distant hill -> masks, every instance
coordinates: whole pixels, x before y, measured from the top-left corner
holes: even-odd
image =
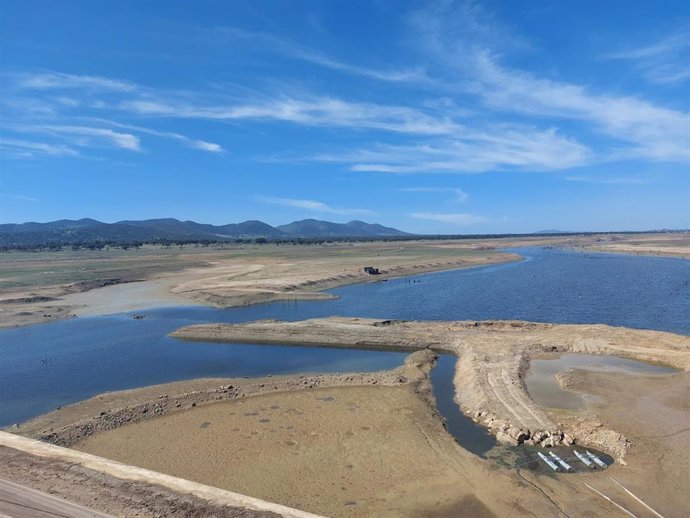
[[[280,230],[291,236],[302,237],[380,237],[403,236],[410,235],[404,232],[377,224],[371,224],[360,221],[351,221],[344,224],[340,224],[310,219],[306,219],[276,227]]]
[[[298,238],[367,238],[401,236],[410,235],[395,229],[359,221],[341,224],[324,221],[312,220],[297,221],[277,228],[260,221],[254,220],[223,225],[212,225],[166,218],[143,220],[126,220],[113,223],[104,223],[93,219],[63,220],[44,223],[0,224],[0,244],[3,248],[103,243],[118,244],[140,242],[220,241],[263,238],[269,240],[276,240]]]
[[[577,232],[559,230],[555,229],[546,229],[544,230],[540,230],[533,233],[535,234],[577,234]]]

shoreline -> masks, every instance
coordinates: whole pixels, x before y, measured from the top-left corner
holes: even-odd
[[[521,262],[522,257],[516,254],[490,249],[486,254],[448,261],[416,262],[409,264],[395,264],[381,269],[381,275],[370,275],[358,269],[344,273],[331,272],[328,276],[315,276],[311,273],[295,282],[290,282],[289,273],[278,272],[274,281],[276,285],[228,287],[213,282],[228,275],[222,273],[224,266],[188,270],[155,278],[130,280],[113,280],[105,286],[99,286],[76,292],[74,286],[65,286],[34,290],[29,293],[16,293],[12,296],[0,299],[0,329],[7,329],[86,316],[104,316],[171,306],[203,306],[228,309],[281,301],[306,300],[329,300],[337,297],[324,291],[341,287],[438,272]],[[235,277],[244,277],[254,271],[234,272]]]
[[[84,316],[101,316],[174,305],[231,308],[284,300],[326,300],[333,297],[324,291],[344,286],[421,274],[520,261],[523,257],[503,250],[516,247],[552,247],[574,252],[690,259],[690,233],[609,235],[595,238],[584,236],[535,237],[529,238],[486,238],[477,240],[413,241],[397,246],[387,242],[373,242],[354,246],[342,244],[328,246],[308,245],[296,252],[269,245],[264,249],[249,246],[222,250],[192,250],[172,256],[174,262],[162,268],[160,263],[171,252],[149,249],[141,252],[121,253],[108,260],[108,254],[99,254],[93,267],[97,275],[90,280],[66,284],[39,284],[34,288],[2,289],[0,295],[0,329],[17,327]],[[117,270],[114,278],[110,272],[99,275],[100,261],[145,261],[140,268]],[[381,268],[382,276],[370,276],[361,270],[368,263]],[[67,255],[70,268],[78,268],[80,261]],[[51,252],[42,254],[47,269],[51,267]],[[238,262],[227,255],[240,257]]]
[[[173,382],[99,394],[90,398],[70,404],[15,425],[4,428],[5,431],[51,443],[60,446],[69,447],[89,436],[145,420],[220,402],[239,400],[244,398],[321,388],[377,386],[397,387],[408,386],[435,411],[435,406],[428,378],[428,374],[435,364],[436,356],[431,350],[416,351],[406,357],[403,365],[394,369],[367,373],[305,374],[270,376],[255,378],[203,378]]]
[[[516,321],[452,322],[400,321],[331,317],[297,322],[263,321],[241,324],[201,324],[184,327],[173,332],[171,336],[186,340],[224,343],[276,343],[306,346],[341,347],[403,351],[430,349],[450,353],[458,357],[454,378],[456,402],[465,415],[486,426],[499,442],[511,445],[525,444],[546,446],[569,445],[575,442],[607,452],[622,463],[631,444],[625,437],[594,422],[583,421],[576,424],[555,423],[529,396],[524,380],[531,358],[551,352],[581,352],[619,356],[637,360],[663,363],[686,371],[690,370],[690,337],[661,332],[618,328],[601,325],[545,324]]]
[[[393,370],[355,374],[266,376],[261,378],[199,379],[105,393],[46,414],[7,430],[144,468],[328,516],[395,514],[398,508],[417,516],[435,510],[433,516],[456,515],[471,495],[476,495],[479,509],[505,516],[512,508],[517,494],[529,495],[531,509],[547,515],[556,509],[604,511],[603,502],[592,498],[583,480],[610,494],[616,488],[606,480],[612,475],[670,517],[682,498],[678,482],[668,485],[666,468],[655,469],[653,481],[640,466],[652,461],[649,452],[665,451],[666,443],[682,449],[687,443],[682,436],[654,439],[646,431],[665,415],[661,430],[687,415],[648,412],[673,394],[680,406],[690,379],[690,337],[598,325],[543,324],[515,321],[455,322],[414,322],[348,318],[331,318],[297,322],[262,321],[246,324],[189,326],[194,335],[219,333],[231,342],[241,335],[265,336],[264,343],[281,334],[280,343],[412,351],[404,365]],[[507,444],[517,444],[511,433],[526,431],[509,412],[512,408],[522,420],[543,416],[554,425],[539,446],[567,445],[566,436],[573,437],[578,445],[621,455],[610,469],[560,477],[545,471],[501,464],[500,455],[513,455],[499,446],[486,461],[466,450],[449,435],[437,410],[429,375],[439,350],[458,353],[453,381],[458,406]],[[661,361],[683,369],[680,373],[651,377],[589,371],[571,374],[572,388],[585,392],[600,391],[599,383],[623,383],[616,391],[604,391],[607,401],[592,412],[555,415],[521,397],[520,376],[530,359],[575,351]],[[639,394],[658,394],[631,421],[615,393],[639,385]],[[468,402],[486,410],[473,414],[467,411]],[[429,488],[428,498],[419,496],[419,484]],[[657,499],[654,487],[662,487],[663,500]],[[414,469],[425,458],[425,470]],[[224,469],[229,461],[239,470]],[[347,492],[340,492],[340,484],[347,484]],[[535,435],[521,440],[528,445]],[[419,405],[411,415],[409,405]],[[380,473],[373,466],[386,466]]]

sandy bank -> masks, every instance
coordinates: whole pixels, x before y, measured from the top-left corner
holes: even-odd
[[[626,456],[627,465],[614,477],[637,495],[645,495],[645,501],[665,516],[682,516],[688,507],[688,496],[690,492],[690,480],[687,476],[690,463],[690,372],[682,371],[675,374],[662,376],[604,372],[575,369],[561,374],[557,377],[565,389],[592,396],[586,399],[588,405],[584,409],[559,412],[559,419],[577,426],[581,422],[603,423],[627,436],[633,445]],[[607,480],[602,489],[609,491],[616,490],[616,485]]]
[[[524,376],[531,357],[553,352],[578,352],[613,355],[639,360],[662,363],[681,369],[690,370],[690,338],[666,333],[618,328],[601,325],[567,325],[541,324],[512,321],[460,322],[426,322],[388,321],[352,318],[329,318],[294,322],[263,321],[245,324],[208,324],[185,327],[174,332],[173,336],[189,340],[252,343],[274,343],[399,350],[413,351],[429,347],[459,355],[455,376],[456,400],[465,413],[489,427],[500,441],[510,444],[528,443],[552,446],[576,442],[608,452],[622,462],[630,445],[626,437],[616,431],[590,423],[557,423],[532,401],[525,387]]]
[[[463,240],[349,243],[333,243],[322,245],[220,245],[209,247],[188,246],[177,248],[146,246],[139,250],[80,251],[40,252],[36,253],[8,252],[0,255],[0,329],[85,315],[111,314],[168,305],[206,304],[221,307],[233,307],[280,300],[297,300],[330,298],[322,291],[349,284],[375,281],[393,277],[519,260],[516,255],[500,252],[504,247],[549,246],[591,251],[690,258],[690,233],[543,236],[470,239]],[[363,272],[363,266],[374,266],[381,270],[382,276],[371,276]]]
[[[152,471],[10,434],[0,431],[0,478],[14,482],[26,487],[35,488],[88,508],[115,516],[133,516],[149,518],[171,517],[182,518],[194,517],[243,518],[322,518],[313,514]],[[58,516],[67,518],[66,514],[45,513],[32,508],[28,498],[28,505],[23,506],[21,516]]]
[[[405,365],[395,370],[370,373],[356,373],[265,377],[261,378],[218,378],[183,381],[129,390],[105,393],[42,415],[19,425],[10,427],[9,431],[64,446],[70,446],[93,435],[134,423],[220,401],[242,400],[247,397],[319,388],[363,386],[389,386],[393,387],[410,384],[421,394],[429,393],[429,387],[419,388],[420,382],[426,379],[425,374],[431,367],[435,355],[429,351],[423,351],[407,358]]]
[[[429,349],[413,353],[401,368],[378,373],[187,381],[105,394],[45,415],[14,430],[20,434],[35,435],[104,457],[329,516],[530,516],[614,516],[616,508],[593,493],[586,484],[602,491],[641,516],[647,516],[639,504],[621,491],[609,477],[623,481],[656,507],[658,499],[649,497],[665,479],[645,476],[649,470],[639,469],[644,478],[626,476],[629,466],[615,465],[604,472],[594,472],[562,477],[520,469],[506,469],[475,456],[460,447],[443,428],[430,395],[428,375],[434,356]],[[30,459],[21,459],[15,466],[36,487],[46,487],[45,466],[32,477],[34,466]],[[681,479],[667,489],[672,495],[661,508],[667,516],[678,516]],[[102,475],[83,474],[85,485],[103,480]],[[112,500],[119,489],[128,500],[129,486],[106,491]],[[67,496],[70,489],[60,486]]]
[[[675,232],[673,233],[650,234],[597,236],[574,243],[574,247],[597,252],[630,254],[635,255],[662,256],[690,259],[690,232]]]
[[[348,374],[333,376],[264,378],[255,380],[198,380],[105,394],[48,414],[14,431],[24,434],[37,434],[55,442],[73,443],[76,449],[191,480],[331,516],[411,516],[415,517],[537,515],[607,515],[615,510],[607,502],[590,499],[590,491],[583,483],[600,484],[605,474],[591,473],[556,478],[520,470],[508,470],[483,460],[462,449],[444,429],[432,401],[428,373],[435,355],[427,349],[410,355],[403,367],[392,371],[362,375]],[[606,472],[616,475],[616,466]]]
[[[490,486],[477,484],[477,476],[489,482],[490,471],[482,462],[458,447],[442,427],[434,406],[428,374],[436,355],[425,349],[409,356],[402,368],[378,373],[229,380],[198,380],[105,394],[38,418],[14,430],[115,460],[330,516],[444,516],[448,510],[482,516],[506,513],[513,501],[507,491],[517,483],[510,478]],[[532,494],[536,506],[546,512],[554,506],[547,500]]]
[[[480,247],[473,243],[420,241],[401,243],[343,243],[326,245],[284,246],[273,245],[236,247],[225,250],[204,249],[175,254],[151,247],[142,251],[99,253],[95,258],[84,252],[75,252],[74,257],[44,253],[27,258],[20,254],[13,260],[13,254],[0,257],[0,273],[7,270],[12,275],[0,279],[0,327],[11,327],[80,316],[110,314],[162,306],[203,304],[226,308],[283,300],[319,300],[333,297],[323,291],[348,284],[380,281],[395,277],[520,260],[518,256]],[[370,275],[362,270],[365,265],[380,268],[381,275]],[[64,279],[76,279],[65,284]]]

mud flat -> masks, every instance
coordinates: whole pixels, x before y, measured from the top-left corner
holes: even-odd
[[[611,253],[619,253],[637,255],[653,255],[673,257],[690,258],[690,232],[676,232],[672,233],[619,235],[600,236],[588,238],[583,238],[579,241],[572,242],[574,247],[592,251]]]
[[[61,252],[23,253],[10,251],[0,255],[0,327],[12,327],[85,315],[109,314],[161,306],[202,304],[226,308],[282,300],[315,300],[332,298],[322,291],[349,284],[378,281],[394,277],[520,260],[519,256],[467,241],[415,241],[400,243],[375,242],[369,243],[340,243],[324,245],[248,245],[213,248],[190,248],[180,251],[148,246],[139,251]],[[381,275],[370,275],[362,270],[365,265],[379,268]]]
[[[687,463],[686,448],[664,456],[667,447],[686,447],[687,432],[670,428],[687,421],[687,385],[666,385],[671,380],[688,380],[689,338],[669,334],[598,326],[547,325],[522,322],[402,322],[379,320],[331,318],[292,323],[268,322],[225,326],[211,325],[184,328],[175,334],[189,338],[290,343],[414,351],[401,368],[381,373],[198,380],[105,394],[42,416],[11,431],[116,460],[328,516],[522,516],[610,516],[621,511],[592,491],[593,487],[639,516],[649,516],[649,510],[619,487],[616,480],[666,517],[684,516],[685,479],[681,474]],[[512,445],[514,423],[542,419],[549,425],[541,444],[563,442],[567,434],[580,443],[613,453],[623,437],[626,466],[618,462],[606,470],[562,476],[522,468],[510,469],[478,457],[461,448],[444,429],[434,404],[428,376],[435,356],[428,346],[460,355],[456,380],[460,405],[476,404],[478,419]],[[609,397],[606,404],[583,414],[553,415],[534,405],[521,384],[529,358],[576,350],[662,361],[683,371],[657,379],[624,397],[635,398],[647,391],[647,403],[628,415],[627,401]],[[669,439],[659,439],[659,421],[666,421]],[[680,456],[686,456],[677,469],[665,469]],[[610,392],[615,385],[602,385],[601,391]],[[572,388],[584,391],[596,382]]]
[[[630,442],[624,435],[595,421],[563,423],[554,420],[532,401],[525,387],[524,377],[531,358],[551,353],[577,352],[619,356],[632,359],[665,364],[686,371],[690,370],[690,338],[668,333],[617,328],[601,325],[570,325],[542,324],[514,321],[450,322],[388,321],[352,318],[327,318],[295,322],[262,321],[244,324],[206,324],[185,327],[174,332],[173,336],[188,340],[249,343],[280,343],[335,347],[353,347],[411,351],[427,348],[449,352],[459,356],[455,375],[456,401],[465,414],[486,425],[502,443],[553,446],[576,443],[605,451],[623,464]]]
[[[168,305],[205,304],[220,307],[234,307],[280,300],[324,299],[331,297],[322,291],[349,284],[375,281],[393,277],[520,260],[518,256],[499,251],[511,247],[547,246],[589,251],[690,258],[690,232],[671,233],[544,236],[396,242],[336,243],[320,245],[216,245],[209,247],[184,246],[178,249],[147,245],[138,250],[31,252],[9,251],[0,254],[0,329],[85,315],[102,315]],[[373,276],[363,272],[364,265],[380,268],[381,275]]]
[[[567,422],[592,421],[604,423],[630,438],[633,445],[626,456],[627,465],[615,478],[638,495],[645,490],[646,481],[660,481],[649,495],[649,502],[657,509],[669,509],[669,515],[681,515],[677,510],[687,509],[690,490],[690,480],[687,475],[690,465],[690,376],[688,370],[669,375],[660,375],[602,372],[580,369],[573,369],[557,375],[560,384],[567,390],[587,395],[585,408],[560,413],[561,418]]]
[[[461,448],[445,431],[434,406],[428,376],[436,356],[432,351],[424,350],[411,354],[401,368],[380,373],[279,377],[257,379],[199,380],[106,394],[53,412],[12,430],[107,458],[329,516],[442,516],[455,515],[490,516],[503,515],[515,505],[521,478],[515,474],[496,478],[491,467]],[[549,515],[555,510],[554,504],[535,490],[522,495],[521,504]]]

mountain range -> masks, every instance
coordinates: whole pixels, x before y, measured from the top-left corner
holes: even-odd
[[[125,220],[114,223],[104,223],[93,219],[85,218],[77,220],[60,220],[44,223],[0,224],[0,246],[6,247],[17,246],[44,246],[54,244],[70,244],[106,242],[116,244],[130,242],[211,241],[221,241],[262,238],[270,240],[337,238],[378,238],[408,236],[411,235],[396,229],[358,221],[351,221],[343,224],[311,219],[306,219],[275,227],[257,220],[221,225],[203,224],[191,221],[182,221],[172,218],[140,220]]]

